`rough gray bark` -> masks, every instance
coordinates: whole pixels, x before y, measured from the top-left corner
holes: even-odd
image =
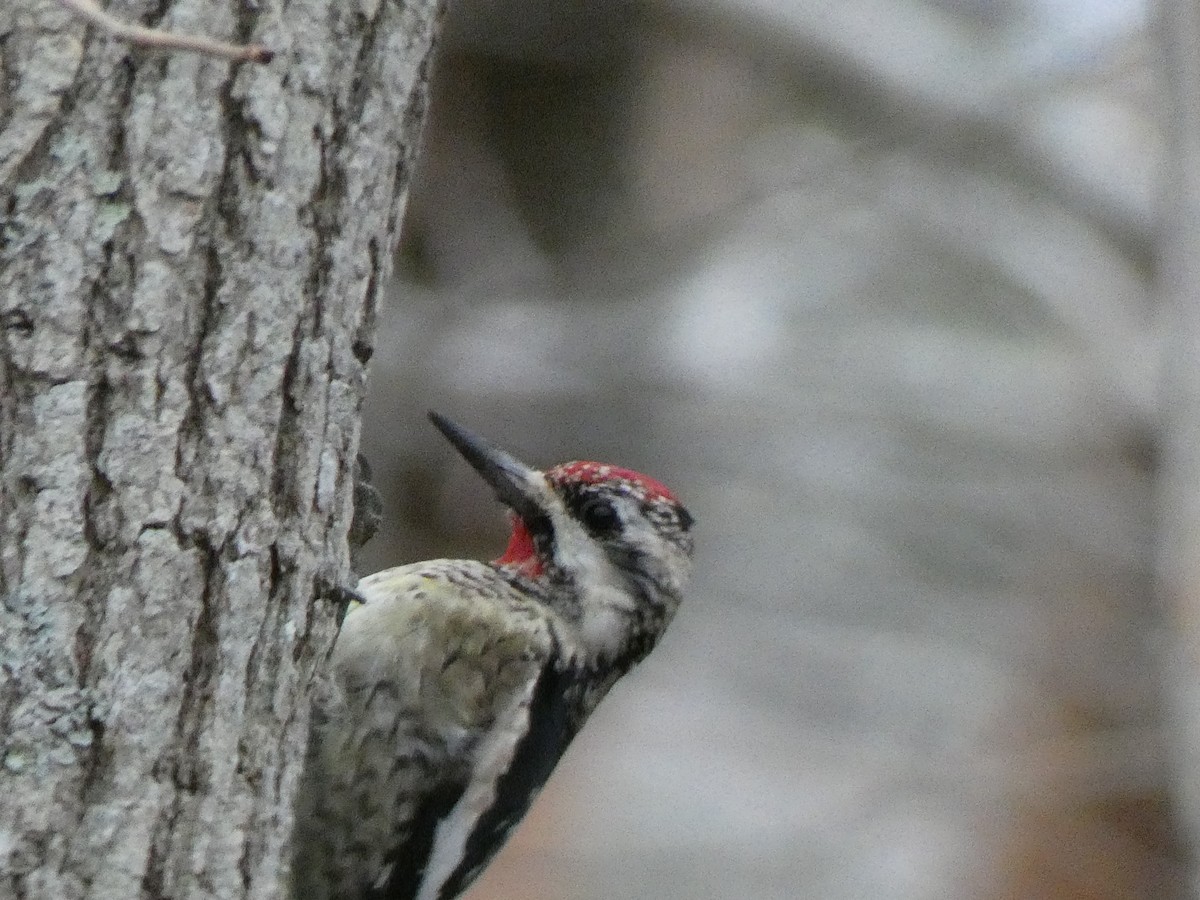
[[[1193,861],[1190,882],[1192,896],[1200,896],[1200,872],[1196,868],[1196,855],[1200,847],[1200,8],[1187,0],[1165,0],[1158,5],[1158,35],[1163,57],[1168,141],[1163,177],[1164,216],[1160,228],[1159,279],[1168,323],[1162,399],[1164,444],[1159,499],[1160,591],[1173,620],[1166,676],[1171,708],[1175,785],[1175,807]]]
[[[0,493],[0,898],[282,897],[291,806],[307,729],[309,686],[333,636],[335,609],[314,598],[314,575],[345,575],[353,461],[377,294],[385,282],[425,103],[425,71],[437,21],[437,0],[259,3],[226,0],[109,3],[106,8],[128,20],[266,44],[278,54],[267,67],[131,49],[88,29],[49,0],[16,0],[0,8]]]

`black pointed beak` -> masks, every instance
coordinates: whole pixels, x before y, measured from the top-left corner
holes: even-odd
[[[526,465],[486,440],[436,412],[431,411],[427,414],[432,422],[470,464],[494,490],[498,499],[528,523],[543,517],[544,513],[539,503],[539,494],[545,483],[542,473]]]

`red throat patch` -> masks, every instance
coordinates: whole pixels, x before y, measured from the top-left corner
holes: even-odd
[[[513,568],[521,574],[530,578],[537,578],[543,574],[543,566],[537,555],[535,546],[531,535],[523,520],[519,516],[509,513],[512,530],[508,545],[503,555],[495,560],[495,564]]]

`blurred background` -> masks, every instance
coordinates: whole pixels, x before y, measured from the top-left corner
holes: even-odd
[[[1159,342],[1152,270],[1163,126],[1149,11],[1136,0],[610,0],[457,0],[449,6],[427,129],[390,303],[382,309],[363,441],[387,506],[384,530],[365,551],[364,571],[436,555],[498,556],[506,534],[500,507],[423,418],[436,407],[538,465],[588,457],[639,468],[672,485],[697,518],[697,566],[687,602],[660,649],[615,691],[578,739],[513,842],[469,895],[472,900],[669,900],[1182,898],[1188,866],[1171,789],[1160,659],[1167,617],[1151,593]]]

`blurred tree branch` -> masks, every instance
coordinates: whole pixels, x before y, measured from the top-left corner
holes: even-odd
[[[1193,867],[1189,880],[1194,896],[1200,889],[1200,874],[1195,867],[1200,843],[1200,7],[1188,0],[1165,0],[1158,4],[1158,35],[1163,63],[1167,142],[1162,183],[1163,217],[1160,227],[1159,278],[1167,334],[1162,389],[1163,449],[1159,491],[1159,585],[1171,622],[1170,647],[1165,671],[1170,702],[1177,816],[1184,827]]]

